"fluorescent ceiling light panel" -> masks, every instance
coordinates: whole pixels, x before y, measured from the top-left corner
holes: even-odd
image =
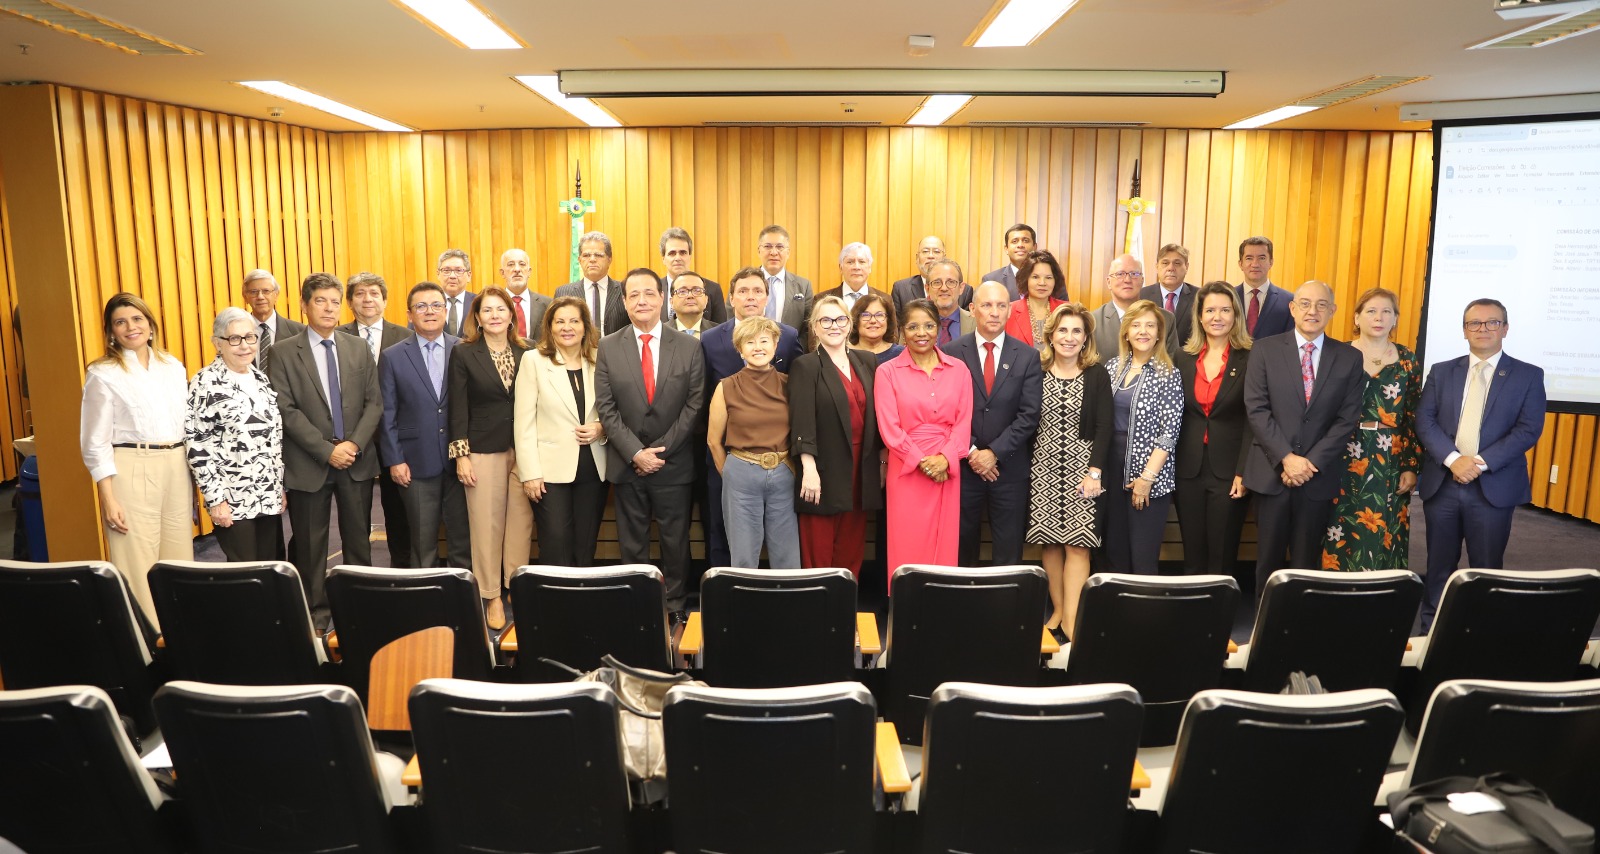
[[[1271,124],[1313,111],[1318,107],[1310,106],[1291,105],[1282,107],[1227,125],[1223,129],[1251,129]]]
[[[525,46],[492,19],[486,12],[468,0],[392,0],[416,15],[448,37],[467,48],[478,50],[519,49]]]
[[[560,91],[557,75],[523,75],[512,78],[554,105],[564,110],[591,127],[621,127],[621,123],[588,98],[568,96]]]
[[[385,119],[281,81],[240,81],[239,85],[316,109],[377,130],[401,132],[410,132],[414,129]]]
[[[917,112],[905,123],[910,126],[936,126],[941,125],[972,100],[973,95],[959,94],[936,94],[928,97]]]
[[[1225,73],[1220,71],[850,68],[794,69],[744,68],[740,69],[616,69],[568,70],[559,72],[560,92],[592,98],[699,96],[856,95],[927,95],[937,93],[966,93],[974,95],[1076,95],[1214,97],[1224,91]]]
[[[971,45],[975,47],[1015,47],[1029,45],[1039,38],[1076,5],[1077,0],[1009,0],[1001,11],[993,17]]]

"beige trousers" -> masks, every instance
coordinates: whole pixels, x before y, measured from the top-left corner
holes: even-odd
[[[159,560],[194,560],[192,511],[196,505],[185,449],[181,447],[167,450],[113,449],[117,472],[112,481],[112,492],[122,506],[128,525],[127,533],[106,530],[109,561],[124,575],[134,598],[154,626],[159,626],[148,582],[149,569]]]
[[[478,486],[465,487],[471,544],[473,570],[483,599],[492,599],[500,597],[502,588],[517,568],[529,562],[533,529],[532,508],[514,474],[515,451],[488,454],[472,453],[468,454]]]

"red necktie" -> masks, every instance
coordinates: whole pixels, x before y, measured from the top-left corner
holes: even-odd
[[[527,337],[527,329],[525,313],[522,307],[522,296],[518,295],[513,298],[518,334],[521,337]]]
[[[1313,356],[1315,346],[1314,342],[1305,344],[1303,348],[1304,353],[1301,362],[1302,375],[1305,399],[1308,404],[1312,394],[1314,381]]]
[[[1250,290],[1250,300],[1247,310],[1247,330],[1253,337],[1259,317],[1259,289]]]
[[[985,342],[984,345],[986,352],[984,360],[984,378],[986,395],[992,393],[995,378],[994,361],[994,351],[996,345],[992,342]]]
[[[1165,296],[1165,308],[1167,312],[1175,314],[1175,309],[1176,293],[1168,292]]]
[[[653,336],[649,334],[641,334],[640,338],[641,344],[641,366],[647,402],[653,403],[655,388],[655,381],[652,352],[649,346]]]

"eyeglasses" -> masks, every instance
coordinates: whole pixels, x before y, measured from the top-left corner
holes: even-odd
[[[464,275],[470,273],[470,268],[462,267],[440,267],[435,271],[442,276],[451,276]]]
[[[673,293],[677,296],[703,296],[706,292],[703,287],[684,287],[674,289]]]
[[[823,329],[842,329],[847,328],[850,322],[848,317],[843,315],[832,317],[819,317],[816,321],[817,325]]]
[[[446,304],[442,302],[432,302],[428,303],[419,303],[411,305],[411,310],[422,313],[436,313],[442,311],[446,308]]]
[[[1500,319],[1493,319],[1489,320],[1475,320],[1465,321],[1464,325],[1467,330],[1476,332],[1486,329],[1492,331],[1497,331],[1505,325],[1505,321]]]
[[[1143,273],[1138,271],[1121,271],[1109,274],[1108,278],[1123,280],[1138,280],[1143,278]]]
[[[254,332],[240,336],[225,336],[217,338],[231,346],[239,346],[242,344],[256,344],[260,338]]]
[[[874,321],[881,322],[886,321],[887,317],[886,312],[880,311],[862,312],[859,316],[859,320],[866,321]]]
[[[260,297],[271,296],[277,292],[277,288],[272,288],[268,289],[256,289],[246,290],[242,293],[247,300],[253,300]]]
[[[787,244],[764,243],[758,247],[761,252],[770,252],[785,251],[789,248]]]
[[[954,280],[944,280],[937,279],[926,282],[926,289],[948,290],[957,288],[962,283]]]
[[[1334,306],[1332,302],[1324,300],[1313,302],[1302,299],[1294,301],[1294,305],[1302,311],[1310,311],[1314,309],[1319,313],[1326,312],[1332,310]]]

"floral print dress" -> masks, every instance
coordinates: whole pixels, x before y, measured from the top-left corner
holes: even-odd
[[[1397,495],[1400,473],[1419,471],[1420,449],[1415,430],[1415,414],[1421,400],[1422,374],[1413,352],[1397,344],[1398,360],[1366,380],[1360,424],[1378,423],[1377,429],[1359,427],[1346,446],[1345,465],[1340,495],[1324,541],[1322,568],[1327,570],[1362,571],[1408,568],[1410,494]]]

